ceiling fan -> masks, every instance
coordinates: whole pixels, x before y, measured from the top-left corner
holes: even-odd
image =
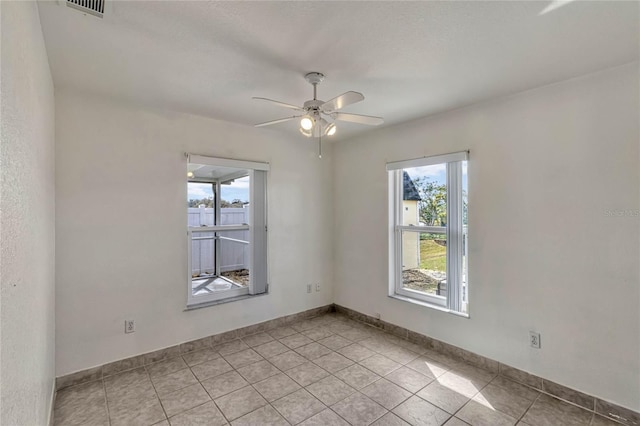
[[[268,101],[276,105],[298,111],[297,115],[256,124],[255,127],[267,126],[300,118],[300,132],[307,137],[312,137],[333,136],[337,130],[335,122],[329,122],[327,118],[333,121],[344,121],[367,125],[379,125],[383,123],[383,118],[379,117],[339,112],[344,107],[364,100],[364,96],[360,92],[350,91],[346,92],[326,102],[317,99],[317,85],[323,81],[325,76],[318,72],[311,72],[305,75],[305,79],[313,86],[313,99],[306,101],[301,107],[282,102],[260,97],[253,97],[253,99]]]

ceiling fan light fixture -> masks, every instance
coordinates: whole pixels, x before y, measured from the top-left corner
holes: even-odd
[[[307,115],[301,119],[300,124],[301,130],[305,130],[307,131],[311,130],[314,126],[314,121],[311,116]]]
[[[336,134],[337,128],[335,124],[336,123],[331,123],[326,127],[325,131],[325,135],[330,136],[332,136]]]
[[[309,138],[313,136],[313,131],[311,130],[306,130],[301,127],[300,129],[299,129],[302,135]]]

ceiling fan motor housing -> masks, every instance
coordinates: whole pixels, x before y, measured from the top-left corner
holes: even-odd
[[[315,85],[313,84],[318,84],[323,81],[325,77],[324,74],[317,72],[310,72],[305,75],[305,78],[310,84]]]
[[[303,108],[308,111],[315,110],[319,110],[321,105],[325,103],[323,102],[325,101],[313,99],[315,100],[309,100],[305,102]]]

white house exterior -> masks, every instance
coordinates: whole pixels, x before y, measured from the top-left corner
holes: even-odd
[[[403,225],[407,226],[419,224],[418,204],[420,197],[417,188],[407,172],[403,172]],[[419,233],[408,232],[403,235],[402,259],[403,257],[403,270],[415,269],[419,268],[420,262],[420,246]]]

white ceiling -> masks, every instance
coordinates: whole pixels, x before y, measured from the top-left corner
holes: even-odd
[[[202,115],[248,125],[291,115],[291,111],[250,99],[256,95],[299,105],[312,96],[312,89],[302,76],[309,71],[321,71],[328,77],[318,88],[318,98],[326,100],[349,89],[364,93],[366,101],[344,108],[345,112],[384,116],[386,126],[637,60],[639,56],[639,3],[634,1],[576,1],[563,3],[543,1],[356,2],[298,2],[108,1],[104,19],[82,14],[60,0],[39,3],[44,35],[55,85],[59,88],[75,88],[161,108]],[[337,140],[350,136],[369,127],[348,123],[340,126]],[[264,131],[296,132],[295,122],[274,125]]]

